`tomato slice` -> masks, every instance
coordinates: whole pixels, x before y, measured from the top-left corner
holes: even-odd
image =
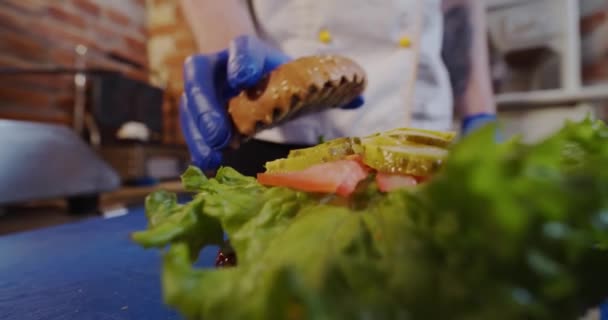
[[[281,173],[261,173],[257,175],[258,182],[264,185],[271,186],[279,186],[291,188],[302,191],[308,192],[331,193],[335,193],[341,196],[348,196],[353,193],[359,182],[367,177],[370,170],[356,159],[346,159],[315,165],[300,171]]]
[[[395,174],[390,174],[377,172],[376,177],[376,182],[380,191],[384,192],[388,192],[396,189],[412,187],[418,184],[417,178],[411,176]]]

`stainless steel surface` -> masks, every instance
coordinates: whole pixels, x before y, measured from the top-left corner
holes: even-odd
[[[69,128],[56,125],[0,119],[0,204],[5,204],[18,202],[96,193],[113,190],[120,186],[120,179],[115,170],[99,157],[97,153]]]

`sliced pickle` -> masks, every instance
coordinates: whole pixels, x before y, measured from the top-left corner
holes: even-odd
[[[287,158],[270,161],[265,164],[266,171],[270,173],[283,172],[302,170],[313,165],[341,159],[347,156],[361,153],[363,149],[359,138],[340,138],[339,139],[331,140],[322,144],[312,147],[301,149],[292,150],[289,154]]]
[[[403,143],[402,141],[394,137],[383,135],[373,135],[375,136],[370,136],[362,139],[362,145],[371,144],[379,146],[395,146],[399,145]]]
[[[368,143],[364,145],[364,154],[363,152],[364,161],[367,165],[381,172],[388,173],[394,173],[418,176],[426,176],[439,170],[444,160],[447,156],[449,150],[439,147],[412,143],[390,146]]]
[[[451,144],[456,134],[453,132],[449,132],[435,131],[422,129],[402,128],[398,128],[385,132],[372,135],[366,138],[366,140],[371,139],[377,139],[383,137],[388,137],[397,140],[397,143],[414,143],[439,147],[446,148]]]
[[[347,137],[343,138],[339,138],[327,141],[318,145],[311,147],[300,149],[291,150],[288,155],[288,158],[306,156],[317,156],[320,154],[328,155],[332,157],[336,155],[350,155],[356,153],[357,149],[360,151],[361,139],[356,137],[354,138]]]
[[[294,158],[287,158],[270,161],[265,164],[266,172],[271,173],[275,173],[295,171],[303,170],[315,164],[319,164],[325,161],[320,161],[314,162],[307,158],[309,157],[296,157]]]

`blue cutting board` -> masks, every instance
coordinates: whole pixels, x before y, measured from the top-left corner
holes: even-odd
[[[80,222],[35,231],[0,237],[0,319],[5,320],[112,320],[135,319],[139,320],[182,319],[176,312],[166,307],[162,302],[160,282],[160,253],[156,250],[144,250],[129,239],[130,232],[145,229],[146,221],[142,207],[130,208],[127,215],[110,219],[94,218]],[[212,266],[217,248],[210,248],[203,251],[197,266]],[[603,304],[601,320],[608,320],[608,304]]]
[[[0,320],[67,320],[78,319],[105,320],[140,319],[144,320],[167,319],[182,319],[176,312],[166,307],[162,302],[160,282],[160,254],[158,250],[144,250],[129,239],[130,232],[145,229],[146,221],[142,207],[130,208],[128,215],[109,219],[93,218],[71,224],[0,237]],[[216,250],[204,250],[198,265],[213,265]]]

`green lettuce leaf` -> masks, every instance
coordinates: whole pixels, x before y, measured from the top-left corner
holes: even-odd
[[[362,187],[350,201],[304,193],[286,188],[266,187],[230,168],[221,168],[215,177],[207,178],[196,168],[189,168],[182,177],[184,187],[195,194],[191,202],[179,204],[175,195],[161,191],[151,194],[146,200],[147,229],[133,234],[134,240],[145,248],[170,247],[164,254],[162,280],[164,301],[189,319],[567,319],[576,318],[608,296],[608,253],[602,249],[608,249],[608,171],[604,167],[608,161],[608,129],[604,123],[587,119],[580,122],[567,122],[559,132],[534,145],[526,145],[516,138],[500,144],[494,142],[495,128],[488,126],[454,144],[444,166],[429,182],[414,189],[380,193],[372,182]],[[237,255],[237,266],[219,269],[199,269],[192,266],[201,248],[222,243],[225,234]]]
[[[204,186],[208,183],[208,179],[200,169],[191,165],[181,176],[181,180],[185,190],[193,192],[198,192],[204,190]]]

